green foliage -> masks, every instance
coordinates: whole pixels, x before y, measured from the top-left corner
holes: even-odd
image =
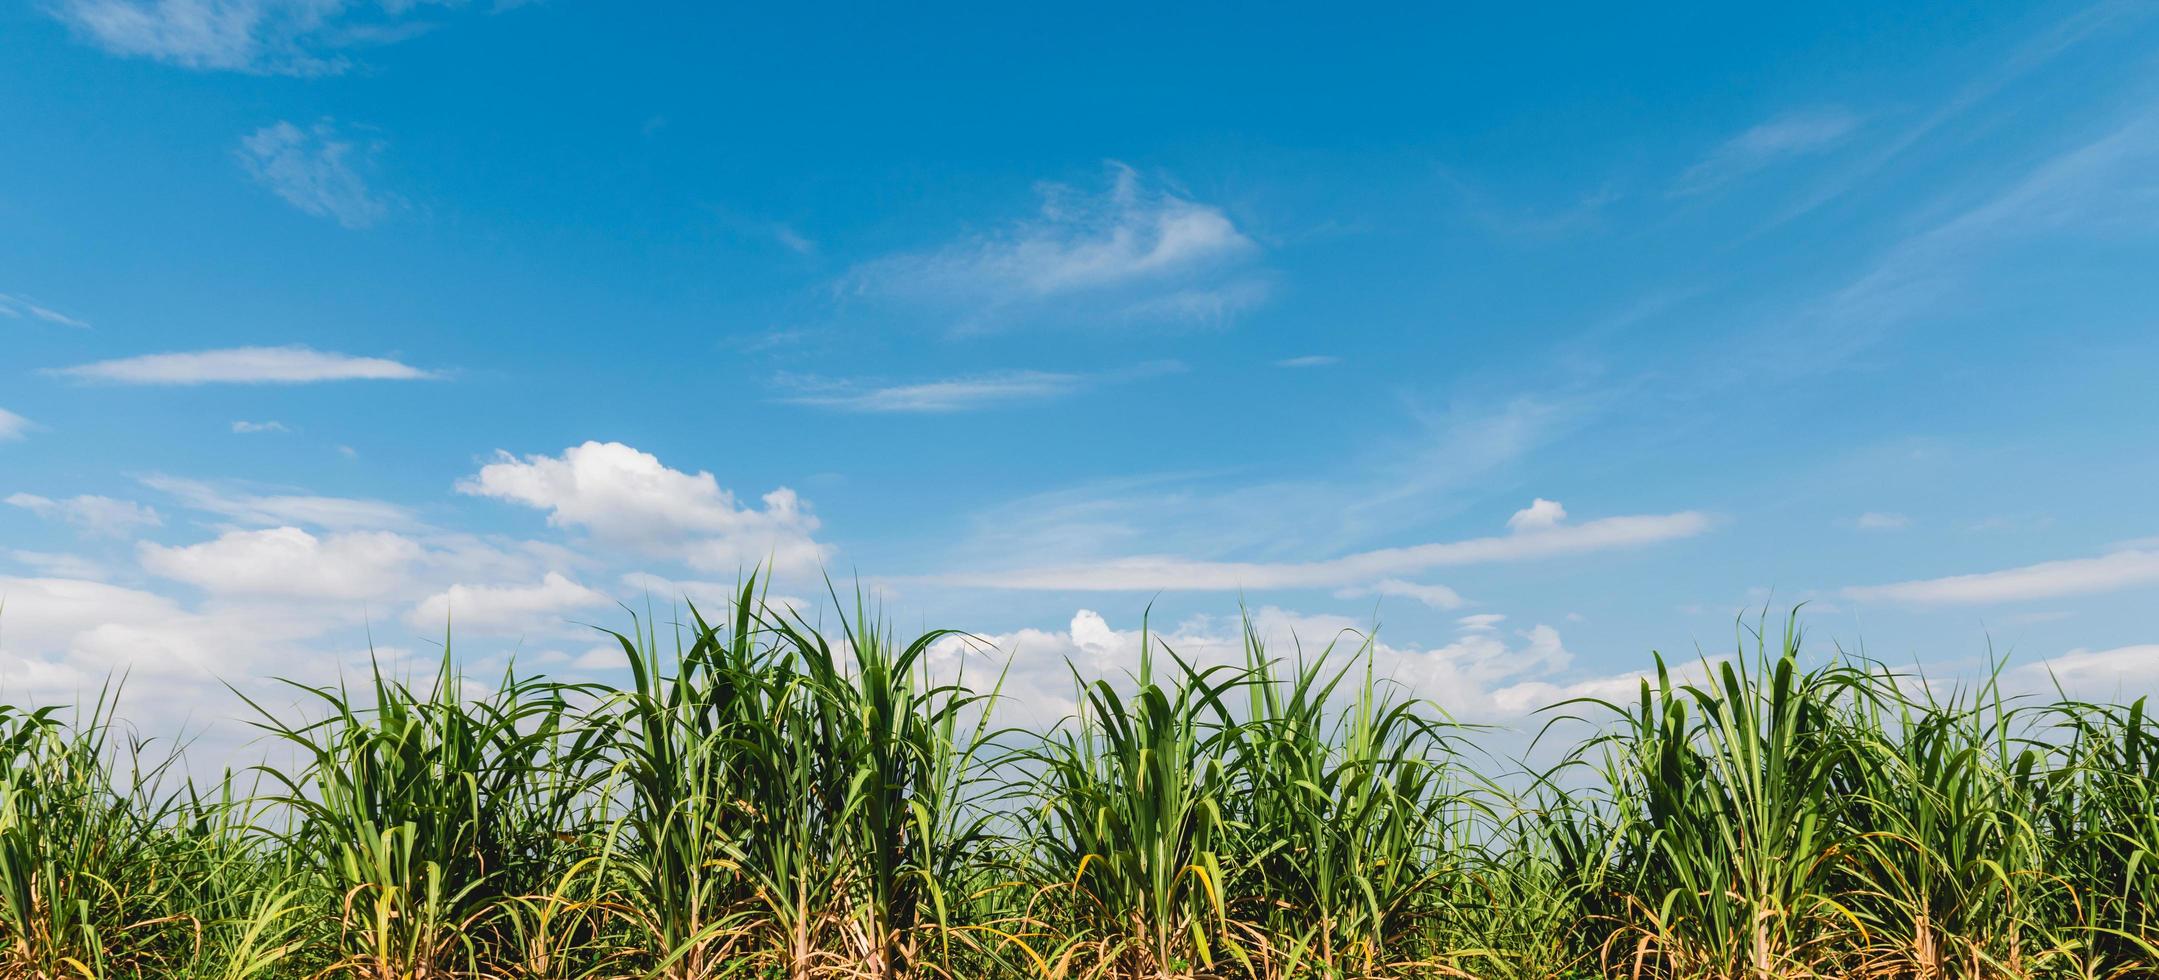
[[[266,750],[291,760],[203,790],[175,778],[177,752],[155,750],[114,720],[115,687],[75,714],[0,706],[0,977],[283,978],[1151,978],[2127,978],[2159,971],[2159,727],[2144,705],[2010,698],[1995,675],[1948,687],[1841,654],[1810,662],[1795,621],[1726,657],[1675,667],[1658,658],[1632,697],[1555,705],[1541,739],[1575,741],[1536,771],[1477,753],[1485,729],[1460,724],[1377,675],[1370,644],[1277,658],[1249,631],[1240,663],[1196,663],[1146,636],[1132,677],[1074,678],[1077,712],[1049,730],[997,727],[1000,679],[954,676],[956,633],[899,639],[860,603],[829,630],[764,602],[753,580],[720,618],[664,627],[646,617],[615,638],[630,668],[620,690],[507,673],[488,685],[467,681],[449,655],[417,685],[378,665],[357,687],[300,687],[296,710],[256,708]]]

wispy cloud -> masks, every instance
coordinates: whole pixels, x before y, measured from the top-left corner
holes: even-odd
[[[1019,563],[1065,568],[1136,554],[1267,557],[1342,554],[1402,540],[1401,527],[1461,510],[1496,486],[1511,484],[1520,461],[1594,416],[1594,405],[1583,396],[1561,393],[1493,399],[1457,393],[1458,401],[1442,411],[1410,406],[1418,424],[1409,432],[1368,439],[1348,455],[1325,459],[1290,478],[1258,478],[1242,471],[1169,471],[1101,479],[1012,499],[972,514],[969,533],[958,539],[943,569],[995,569]],[[1328,587],[1350,587],[1409,573],[1389,572],[1328,583]]]
[[[1761,123],[1730,139],[1678,177],[1672,192],[1676,196],[1704,193],[1751,173],[1792,158],[1823,151],[1844,142],[1860,125],[1860,118],[1843,108],[1827,107],[1789,113]]]
[[[993,372],[926,382],[885,385],[793,375],[781,375],[777,382],[795,392],[783,401],[855,412],[933,414],[966,411],[1018,403],[1044,401],[1066,396],[1088,388],[1183,371],[1183,366],[1174,362],[1160,362],[1112,372],[1082,373],[1025,370]]]
[[[775,223],[771,230],[773,238],[784,247],[797,254],[806,256],[813,255],[818,251],[818,244],[787,223]]]
[[[1838,287],[1757,329],[1753,341],[1760,350],[1734,363],[1776,362],[1795,372],[1833,369],[1913,321],[1963,310],[1981,291],[1970,287],[1975,277],[2017,250],[2056,237],[2090,236],[2128,230],[2143,235],[2159,224],[2159,195],[2153,195],[2149,176],[2159,161],[2159,113],[2140,106],[2133,116],[2105,134],[2049,156],[2010,182],[1971,199],[1962,208],[1922,223],[1918,231],[1895,242]],[[1736,382],[1746,378],[1735,369],[1727,375]]]
[[[1408,598],[1434,609],[1453,609],[1461,607],[1467,601],[1457,592],[1448,586],[1437,584],[1421,584],[1398,579],[1385,579],[1369,585],[1338,590],[1335,594],[1337,598],[1353,598],[1372,596]]]
[[[1341,363],[1342,358],[1334,355],[1305,355],[1278,360],[1273,363],[1278,367],[1296,369],[1332,366]]]
[[[154,473],[138,479],[144,486],[171,496],[185,507],[217,515],[244,525],[269,526],[292,524],[341,530],[354,529],[405,529],[419,526],[419,520],[404,506],[377,500],[284,493],[258,493],[200,481]]]
[[[4,409],[0,409],[0,442],[19,440],[25,437],[34,426],[27,418]]]
[[[1863,530],[1899,530],[1909,527],[1911,521],[1908,516],[1900,513],[1870,512],[1862,513],[1854,522],[1856,527]]]
[[[22,297],[0,293],[0,316],[12,318],[30,318],[64,326],[82,329],[90,327],[87,322],[41,305]]]
[[[91,579],[100,577],[105,574],[103,567],[96,562],[77,555],[14,549],[7,552],[9,559],[35,570],[39,575],[80,579]]]
[[[390,359],[325,352],[298,345],[279,347],[247,347],[191,352],[174,352],[115,359],[48,371],[53,374],[82,381],[135,385],[195,385],[219,383],[260,384],[295,384],[351,380],[416,380],[436,378],[440,375]]]
[[[292,430],[281,422],[273,420],[259,422],[243,420],[237,420],[231,423],[231,431],[237,434],[287,433]]]
[[[361,169],[369,168],[383,145],[378,139],[358,143],[343,135],[334,123],[325,119],[305,129],[283,120],[244,137],[237,152],[241,164],[254,179],[306,214],[329,218],[350,229],[367,228],[386,217],[396,198],[373,191]]]
[[[82,38],[115,55],[144,58],[185,68],[266,74],[321,75],[345,71],[353,64],[343,51],[354,46],[394,42],[426,31],[432,24],[415,18],[429,6],[455,6],[454,0],[384,0],[378,4],[348,0],[60,0],[48,9]]]
[[[1858,600],[1877,600],[1918,604],[1970,604],[2021,601],[2119,590],[2159,582],[2159,550],[2124,549],[2097,557],[2050,561],[1997,571],[1843,589],[1844,596]]]
[[[1070,316],[1072,303],[1084,301],[1086,316],[1126,319],[1217,320],[1265,300],[1266,286],[1247,266],[1260,249],[1222,209],[1147,183],[1132,167],[1113,163],[1111,189],[1093,195],[1058,183],[1041,185],[1042,208],[1035,218],[932,250],[890,256],[857,266],[846,280],[856,293],[953,311],[970,328],[998,327],[1014,316]]]
[[[939,577],[950,584],[993,588],[1090,591],[1212,591],[1352,587],[1440,567],[1512,562],[1652,544],[1699,535],[1711,527],[1710,517],[1698,512],[1613,517],[1569,525],[1533,507],[1517,513],[1509,535],[1372,550],[1330,559],[1301,562],[1223,562],[1162,555],[1135,556],[1064,566],[1014,569]]]
[[[802,392],[783,399],[790,403],[873,413],[949,413],[1018,402],[1048,400],[1073,393],[1085,385],[1087,378],[1080,374],[1034,371],[1004,371],[921,383],[868,387],[852,382],[788,376],[781,383]]]
[[[1504,239],[1527,242],[1552,241],[1596,230],[1606,223],[1606,212],[1621,196],[1617,190],[1609,186],[1597,188],[1567,204],[1546,208],[1526,208],[1502,199],[1466,177],[1450,170],[1443,170],[1436,176],[1454,192],[1465,216],[1486,231]]]
[[[118,538],[130,537],[137,529],[160,526],[163,520],[154,509],[136,502],[95,495],[80,495],[70,498],[56,500],[37,495],[17,492],[4,499],[6,504],[25,509],[45,518],[60,520],[88,534]]]
[[[1923,146],[1931,135],[1980,106],[2019,79],[2051,63],[2089,38],[2105,33],[2107,29],[2149,16],[2149,5],[2115,0],[2100,0],[2082,7],[2015,47],[1999,65],[1967,82],[1955,95],[1922,118],[1875,147],[1777,217],[1780,224],[1839,197],[1916,146]]]

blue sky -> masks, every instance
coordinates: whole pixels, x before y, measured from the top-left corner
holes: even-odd
[[[54,0],[0,9],[0,522],[0,684],[56,701],[123,667],[152,711],[209,713],[215,678],[326,677],[378,650],[431,656],[449,615],[465,659],[601,677],[613,666],[584,623],[623,624],[615,605],[720,594],[748,562],[771,562],[778,592],[814,606],[822,572],[875,589],[898,624],[973,629],[1012,659],[1028,694],[1055,710],[1066,658],[1103,671],[1127,662],[1142,615],[1188,650],[1226,652],[1241,602],[1271,635],[1313,642],[1376,622],[1390,671],[1467,716],[1506,718],[1564,693],[1612,689],[1659,651],[1729,650],[1735,614],[1807,601],[1816,638],[1947,674],[1976,670],[1994,649],[2100,695],[2159,685],[2159,453],[2159,14],[2149,4],[1813,4],[1782,11],[1734,8],[1336,11],[1242,5],[718,8],[301,0]]]

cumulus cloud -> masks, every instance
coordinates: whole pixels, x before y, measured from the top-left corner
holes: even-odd
[[[208,535],[198,540],[136,543],[132,569],[108,568],[72,555],[0,549],[0,687],[14,703],[69,703],[122,673],[155,685],[156,699],[127,698],[123,717],[159,733],[239,712],[222,687],[228,680],[263,698],[287,695],[265,680],[278,675],[324,684],[375,659],[400,671],[416,656],[422,670],[431,654],[397,643],[408,628],[432,639],[454,624],[459,659],[479,671],[501,662],[525,635],[574,635],[569,621],[582,614],[615,622],[614,597],[648,585],[669,604],[681,596],[733,591],[716,583],[633,575],[615,589],[588,586],[588,573],[611,574],[621,567],[556,543],[447,531],[420,523],[403,507],[375,501],[237,489],[231,485],[152,475],[142,480],[188,510],[216,515]],[[784,497],[737,507],[703,476],[647,472],[660,477],[660,497],[697,505],[674,516],[703,556],[723,538],[762,559],[761,532],[809,533],[815,521]],[[608,534],[654,531],[604,506],[623,470],[566,452],[573,473],[589,479],[560,500],[567,525]],[[59,519],[103,512],[91,503],[22,495],[12,502]],[[240,730],[230,724],[197,759],[220,764],[241,754]],[[544,666],[582,672],[613,665],[573,653],[534,654]],[[142,576],[158,584],[134,589],[113,582]],[[732,524],[714,516],[722,502],[738,512]],[[805,607],[795,599],[774,598],[783,607]],[[379,616],[392,610],[388,630]]]
[[[368,599],[393,594],[407,583],[407,574],[425,553],[420,544],[392,532],[349,532],[317,536],[294,526],[226,533],[210,541],[184,546],[165,546],[145,541],[137,546],[142,567],[154,574],[194,585],[210,593],[342,599]]]
[[[1567,516],[1564,506],[1555,501],[1536,497],[1530,506],[1512,514],[1507,523],[1509,529],[1515,531],[1533,531],[1547,529],[1558,526]]]
[[[57,500],[26,493],[15,493],[4,499],[6,504],[28,510],[44,518],[61,520],[89,534],[118,538],[130,537],[137,529],[160,526],[162,522],[159,514],[152,508],[136,502],[95,495],[83,495]]]
[[[1521,561],[1652,544],[1694,536],[1710,528],[1709,516],[1698,512],[1612,517],[1576,524],[1564,523],[1565,511],[1557,502],[1539,500],[1510,518],[1511,533],[1500,536],[1381,549],[1324,560],[1300,562],[1222,562],[1167,556],[1137,556],[1080,564],[943,576],[944,583],[979,587],[1046,590],[1151,591],[1317,588],[1351,587],[1439,567]]]
[[[1353,652],[1369,654],[1376,678],[1395,686],[1396,694],[1427,699],[1460,720],[1502,720],[1521,716],[1578,691],[1635,683],[1634,677],[1573,679],[1573,658],[1556,630],[1542,624],[1508,635],[1486,628],[1465,628],[1452,642],[1429,648],[1396,646],[1368,637],[1353,620],[1338,616],[1302,614],[1270,606],[1253,612],[1250,627],[1270,658],[1292,657],[1300,649],[1309,655],[1331,645],[1345,668]],[[1004,717],[1011,722],[1047,725],[1075,710],[1074,676],[1120,684],[1138,670],[1142,632],[1138,627],[1115,628],[1097,611],[1080,609],[1063,630],[1021,629],[1011,633],[947,638],[932,648],[931,667],[943,676],[994,677],[1003,671]],[[1158,646],[1197,666],[1244,664],[1246,637],[1241,620],[1198,616],[1165,629],[1159,625],[1146,632]],[[1157,656],[1158,669],[1173,669],[1166,658]]]
[[[56,577],[0,577],[0,595],[7,596],[6,629],[0,632],[0,675],[9,683],[11,700],[28,694],[33,700],[68,701],[87,688],[95,689],[106,664],[71,663],[68,654],[78,650],[92,632],[116,624],[140,627],[177,623],[185,614],[174,600],[148,592],[93,581]]]
[[[552,632],[564,625],[563,616],[572,611],[608,605],[614,601],[605,594],[583,586],[558,572],[549,572],[535,585],[488,586],[454,585],[421,601],[406,616],[407,623],[417,629],[453,628],[458,632],[499,633]]]
[[[2159,582],[2159,549],[2123,549],[2097,557],[2051,561],[1997,571],[1901,582],[1881,585],[1848,587],[1841,591],[1847,598],[1922,604],[1965,604],[2021,601],[2111,591]]]
[[[1222,209],[1149,184],[1132,167],[1112,163],[1112,186],[1103,194],[1090,194],[1062,184],[1041,184],[1042,205],[1036,218],[929,251],[891,256],[858,266],[849,277],[857,293],[955,310],[974,328],[994,326],[1015,315],[1071,313],[1078,302],[1092,315],[1147,319],[1216,319],[1265,299],[1265,283],[1247,268],[1259,248]]]
[[[114,359],[49,371],[56,375],[84,381],[134,385],[196,385],[218,383],[265,384],[295,384],[350,380],[415,380],[432,378],[438,375],[390,359],[323,352],[297,345],[280,347],[247,347],[191,352],[173,352]]]
[[[645,555],[678,559],[699,570],[733,572],[763,564],[780,573],[808,572],[821,566],[829,550],[812,537],[820,523],[793,491],[783,487],[763,495],[760,507],[743,505],[708,472],[688,473],[668,468],[655,456],[621,443],[586,442],[555,456],[531,455],[520,458],[504,453],[455,487],[462,493],[508,501],[547,511],[550,526],[582,528],[600,543],[631,548]]]
[[[373,191],[363,171],[369,169],[383,146],[380,140],[357,142],[341,133],[335,124],[325,119],[306,129],[284,120],[260,129],[242,139],[237,153],[242,166],[256,181],[305,214],[332,219],[348,229],[366,228],[382,220],[396,202],[393,197]]]
[[[222,679],[253,684],[266,675],[306,676],[319,666],[298,654],[338,622],[313,613],[296,614],[274,605],[235,605],[213,611],[190,610],[168,596],[93,580],[58,576],[25,578],[0,576],[0,596],[6,596],[6,628],[0,631],[0,678],[12,702],[39,704],[79,704],[109,682],[127,675],[137,696],[122,697],[123,716],[159,733],[175,731],[184,719],[200,724],[237,707],[222,695]],[[139,697],[147,684],[157,697]]]

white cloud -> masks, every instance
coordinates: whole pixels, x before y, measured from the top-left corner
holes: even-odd
[[[1720,364],[1778,362],[1788,373],[1825,371],[1836,368],[1905,325],[1965,312],[1987,301],[1988,272],[2010,276],[2019,253],[2060,240],[2075,241],[2151,227],[2159,217],[2159,196],[2151,193],[2149,175],[2159,163],[2159,113],[2146,109],[2105,135],[2045,158],[2008,184],[1955,209],[1933,202],[1911,218],[1921,229],[1895,242],[1841,286],[1757,326],[1743,356],[1720,355]],[[1746,373],[1734,366],[1728,376],[1736,384]]]
[[[1681,175],[1672,193],[1678,195],[1701,193],[1780,161],[1825,150],[1844,141],[1859,125],[1860,119],[1843,108],[1831,107],[1790,113],[1753,127],[1733,138]]]
[[[927,252],[891,256],[856,267],[849,280],[860,293],[961,309],[973,327],[990,326],[1010,313],[1071,314],[1074,301],[1086,300],[1089,313],[1135,318],[1215,319],[1264,299],[1264,282],[1237,272],[1259,249],[1220,208],[1147,185],[1131,167],[1112,163],[1113,183],[1106,193],[1094,196],[1057,183],[1041,185],[1042,207],[1036,219]]]
[[[1110,319],[1132,322],[1159,321],[1178,321],[1211,325],[1225,324],[1236,315],[1263,305],[1272,296],[1272,288],[1267,281],[1255,278],[1239,280],[1216,286],[1192,287],[1134,300],[1110,313]]]
[[[782,383],[800,392],[784,399],[790,403],[869,413],[948,413],[1011,403],[1048,400],[1073,393],[1084,386],[1087,377],[1078,374],[1035,371],[1006,371],[929,382],[883,386],[864,386],[857,383],[825,381],[813,378],[784,378]]]
[[[237,420],[231,423],[231,431],[237,434],[286,433],[292,431],[289,427],[279,421],[271,420],[260,422]]]
[[[1871,586],[1847,587],[1841,593],[1854,600],[1877,600],[1923,604],[1954,604],[2008,602],[2110,591],[2159,582],[2159,550],[2128,549],[2113,552],[2099,557],[2050,561],[2005,570]]]
[[[103,568],[94,561],[75,555],[14,549],[7,552],[9,558],[13,561],[36,570],[41,576],[82,579],[94,579],[103,576]]]
[[[280,675],[318,683],[332,679],[338,659],[321,645],[327,635],[354,622],[313,608],[294,609],[289,602],[228,602],[204,609],[188,609],[168,596],[55,572],[47,577],[15,578],[0,576],[0,595],[5,601],[4,629],[0,629],[0,686],[12,703],[79,705],[122,676],[128,681],[117,706],[121,717],[150,733],[168,735],[183,729],[209,738],[191,742],[189,756],[198,773],[215,774],[223,765],[250,763],[245,726],[232,720],[244,712],[223,686],[229,680],[274,704],[289,693],[274,688],[267,678]],[[346,650],[359,654],[366,646],[358,640]]]
[[[950,413],[1007,404],[1056,399],[1098,385],[1119,383],[1184,371],[1178,362],[1155,362],[1117,371],[1086,373],[1027,371],[1002,371],[921,383],[878,386],[850,381],[835,381],[812,377],[782,376],[778,382],[797,391],[785,402],[869,413]]]
[[[797,254],[806,256],[815,254],[818,248],[817,243],[802,234],[789,225],[783,223],[773,224],[772,231],[774,239],[787,249]]]
[[[151,593],[80,579],[0,577],[0,596],[6,597],[6,629],[0,631],[0,678],[8,683],[10,701],[27,696],[32,702],[69,703],[88,688],[94,690],[111,664],[81,662],[70,656],[93,631],[109,628],[112,624],[171,625],[184,618],[184,613],[174,601]],[[166,644],[181,640],[173,635]]]
[[[28,510],[48,519],[59,519],[90,534],[118,538],[130,537],[139,528],[161,526],[162,520],[154,509],[136,502],[95,495],[82,495],[61,500],[55,500],[27,493],[15,493],[4,499],[5,503]]]
[[[1542,530],[1558,526],[1567,517],[1565,509],[1560,503],[1542,498],[1535,498],[1530,506],[1512,514],[1507,523],[1509,529],[1517,532]]]
[[[633,572],[621,576],[621,583],[633,592],[632,599],[649,599],[656,603],[671,605],[686,601],[710,617],[733,607],[740,595],[744,583],[673,579],[646,572]],[[773,611],[794,610],[809,612],[816,604],[800,597],[771,593],[765,587],[768,583],[762,581],[759,585],[759,600]]]
[[[332,122],[324,120],[305,130],[286,120],[267,126],[242,139],[237,156],[250,175],[294,207],[313,216],[330,218],[349,229],[365,228],[383,219],[395,203],[394,198],[373,192],[361,170],[368,167],[383,147],[379,140],[358,144],[342,135]]]
[[[1910,526],[1910,517],[1901,513],[1867,512],[1860,515],[1855,522],[1858,528],[1864,530],[1897,530]]]
[[[137,385],[195,385],[217,383],[269,384],[294,384],[350,380],[416,380],[433,378],[437,375],[394,360],[319,351],[298,345],[278,347],[249,347],[146,355],[102,361],[48,372],[78,380]]]
[[[225,486],[154,476],[143,482],[177,497],[181,504],[229,519],[200,540],[135,545],[135,569],[108,569],[73,555],[0,548],[0,686],[14,703],[69,703],[123,672],[133,677],[133,691],[154,691],[155,697],[126,697],[121,716],[161,734],[244,713],[222,686],[228,680],[261,697],[288,698],[265,680],[274,675],[331,683],[340,669],[366,669],[370,655],[400,670],[415,656],[424,670],[433,654],[398,648],[393,639],[410,625],[426,636],[440,636],[444,615],[455,612],[460,659],[478,671],[505,660],[514,644],[495,638],[530,633],[584,609],[609,622],[620,621],[608,595],[580,584],[587,570],[606,574],[611,566],[551,543],[447,532],[417,524],[404,509],[373,501],[235,491]],[[222,720],[197,762],[249,762],[240,727]],[[15,501],[59,518],[71,502],[25,497]],[[113,575],[158,582],[139,589],[112,584]],[[363,525],[386,523],[413,528],[405,534]],[[544,662],[579,669],[569,653]],[[706,583],[674,583],[700,590]]]
[[[1462,720],[1492,720],[1517,717],[1549,704],[1542,696],[1567,690],[1573,658],[1555,629],[1541,624],[1506,637],[1486,628],[1469,628],[1449,644],[1433,648],[1399,647],[1374,640],[1368,647],[1376,677],[1399,686],[1396,695],[1426,698]],[[978,680],[1004,672],[1000,718],[1013,723],[1048,724],[1074,710],[1072,674],[1119,683],[1138,668],[1141,632],[1138,628],[1116,629],[1096,611],[1081,609],[1063,630],[1022,629],[1011,633],[949,638],[933,646],[930,667],[945,679],[961,671]],[[1250,625],[1271,657],[1282,657],[1300,649],[1311,655],[1332,643],[1339,667],[1348,667],[1350,653],[1366,648],[1367,639],[1355,621],[1339,616],[1301,614],[1269,606],[1253,612]],[[1246,638],[1239,619],[1198,617],[1166,628],[1158,624],[1148,631],[1157,643],[1197,666],[1244,663]],[[1158,657],[1158,670],[1174,669],[1165,658]]]
[[[1968,80],[1947,101],[1882,143],[1879,147],[1794,205],[1777,219],[1780,223],[1835,199],[1916,146],[1942,143],[1934,133],[1987,104],[2014,82],[2077,48],[2084,40],[2099,34],[2111,23],[2120,23],[2127,8],[2110,3],[2091,3],[2080,7],[2009,51],[2006,57],[1998,64]]]
[[[1334,355],[1305,355],[1278,360],[1274,362],[1275,366],[1286,368],[1310,368],[1332,366],[1341,363],[1342,358]]]
[[[1507,618],[1502,614],[1485,613],[1468,615],[1459,618],[1456,622],[1464,631],[1488,631],[1496,628],[1499,623],[1503,622]]]
[[[567,612],[612,604],[611,597],[580,584],[557,572],[548,572],[537,586],[471,586],[460,584],[422,600],[406,616],[407,623],[418,630],[451,628],[455,633],[501,633],[552,632],[565,625],[562,618]]]
[[[1559,523],[1565,512],[1554,502],[1540,501],[1511,518],[1513,533],[1503,536],[1380,549],[1327,560],[1300,562],[1219,562],[1158,555],[1110,559],[1091,563],[944,576],[945,583],[980,587],[1047,590],[1146,591],[1273,589],[1340,587],[1419,572],[1436,567],[1519,561],[1651,544],[1698,535],[1710,528],[1710,518],[1698,512],[1612,517],[1575,525]]]
[[[1575,699],[1591,699],[1623,703],[1635,695],[1645,680],[1655,683],[1653,671],[1642,670],[1570,680],[1518,680],[1489,693],[1494,713],[1500,717],[1525,715]],[[1724,658],[1713,657],[1671,665],[1668,673],[1676,684],[1700,684]]]
[[[2096,651],[2079,648],[2046,660],[2017,668],[2022,679],[2035,683],[2043,679],[2058,683],[2070,692],[2106,696],[2132,692],[2141,696],[2159,685],[2159,644],[2140,644]]]
[[[319,537],[294,526],[226,533],[210,541],[184,546],[164,546],[149,542],[138,544],[138,558],[145,569],[156,575],[188,583],[212,593],[353,600],[394,595],[407,585],[409,571],[425,556],[421,545],[395,533],[376,531],[336,533]]]
[[[1170,471],[1103,479],[1010,500],[970,514],[970,533],[958,539],[942,570],[998,569],[1019,565],[1066,567],[1126,556],[1264,556],[1332,555],[1402,538],[1396,529],[1472,503],[1487,485],[1512,482],[1512,470],[1530,453],[1576,427],[1587,417],[1586,400],[1521,397],[1496,402],[1484,398],[1461,400],[1445,411],[1413,411],[1417,426],[1409,433],[1371,442],[1346,458],[1328,460],[1288,479],[1241,480],[1235,471]],[[1415,576],[1410,572],[1391,570],[1368,576],[1348,575],[1323,587],[1351,587],[1380,578]]]
[[[0,409],[0,442],[18,440],[24,438],[34,425],[28,419],[4,409]]]
[[[51,323],[86,330],[90,325],[86,322],[20,297],[0,293],[0,316],[15,318],[29,317]]]
[[[155,474],[139,479],[146,487],[171,495],[187,507],[222,516],[245,525],[266,526],[293,524],[339,530],[356,529],[407,529],[419,526],[419,522],[407,508],[383,501],[294,494],[256,494],[225,489],[200,481]]]
[[[1465,604],[1465,600],[1453,588],[1438,584],[1421,584],[1398,579],[1385,579],[1367,586],[1362,586],[1338,590],[1335,594],[1338,598],[1352,598],[1371,595],[1408,598],[1435,609],[1455,609]]]
[[[781,573],[809,571],[821,566],[829,550],[811,537],[820,523],[793,491],[783,487],[764,495],[762,508],[741,505],[709,472],[687,473],[666,467],[654,456],[620,443],[594,441],[567,449],[559,456],[530,455],[520,459],[505,453],[456,486],[459,492],[514,502],[547,511],[552,526],[584,528],[602,543],[629,547],[647,555],[679,559],[700,570],[734,572],[765,563]]]
[[[145,58],[185,68],[296,75],[335,74],[352,66],[339,50],[356,45],[393,42],[428,30],[429,23],[413,19],[414,12],[432,4],[452,5],[455,0],[383,0],[377,4],[352,0],[59,0],[50,11],[86,40],[117,56]]]
[[[575,669],[589,671],[602,671],[625,670],[629,667],[628,656],[621,647],[617,645],[595,646],[576,656],[569,664]]]
[[[672,603],[686,600],[703,610],[715,610],[732,607],[741,593],[742,583],[675,579],[647,572],[632,572],[621,576],[621,582],[638,599],[649,598],[660,603]]]

